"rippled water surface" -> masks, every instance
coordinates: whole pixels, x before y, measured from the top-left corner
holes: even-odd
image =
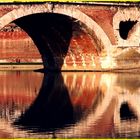
[[[93,73],[84,73],[80,72],[74,73],[64,72],[66,73],[43,73],[28,71],[1,71],[0,74],[0,138],[21,138],[19,137],[27,138],[83,138],[117,138],[122,137],[133,138],[140,137],[140,74],[133,74]]]

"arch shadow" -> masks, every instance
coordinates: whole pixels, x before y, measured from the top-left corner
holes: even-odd
[[[32,39],[36,45],[41,55],[43,62],[45,71],[46,70],[60,71],[64,61],[64,59],[67,54],[70,42],[72,35],[72,20],[70,17],[58,14],[40,13],[42,14],[35,14],[26,16],[18,19],[13,22],[15,23],[25,31]]]

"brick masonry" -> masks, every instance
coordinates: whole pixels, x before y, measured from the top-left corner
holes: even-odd
[[[88,4],[58,4],[45,3],[41,4],[32,4],[0,5],[0,43],[2,47],[0,48],[1,52],[0,59],[1,57],[1,62],[41,62],[43,59],[44,67],[52,69],[73,70],[97,70],[101,71],[122,69],[123,70],[139,69],[140,63],[139,61],[140,57],[140,49],[139,45],[140,41],[139,37],[140,37],[139,23],[140,17],[139,7],[134,4],[107,4]],[[72,35],[69,41],[69,46],[67,52],[65,56],[62,56],[60,49],[58,52],[53,48],[49,50],[53,54],[48,58],[48,54],[43,54],[41,50],[40,44],[36,43],[37,42],[32,35],[35,31],[31,35],[31,30],[25,32],[15,24],[18,19],[22,20],[19,25],[24,24],[24,20],[26,16],[30,16],[41,13],[42,14],[55,14],[68,16],[70,21],[72,21]],[[128,34],[126,39],[123,39],[120,34],[121,27],[120,26],[121,21],[124,25],[129,26],[133,22],[137,22],[129,29],[121,32],[125,32]],[[62,36],[60,31],[52,25],[54,29],[52,32],[61,40],[63,36]],[[46,58],[51,59],[54,59],[54,65],[48,63]],[[36,39],[39,36],[43,36],[47,27],[44,26],[44,33],[40,33],[40,35],[36,35]],[[41,30],[41,22],[37,28]],[[59,41],[55,43],[59,46],[59,42]],[[49,40],[48,39],[45,35],[45,40]],[[30,38],[27,33],[28,32],[30,34]],[[37,49],[37,47],[40,51],[40,54]],[[30,27],[32,24],[30,21]],[[38,21],[35,23],[38,24]]]

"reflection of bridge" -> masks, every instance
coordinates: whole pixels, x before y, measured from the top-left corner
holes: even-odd
[[[113,6],[113,4],[97,4],[99,3],[87,4],[89,5],[83,3],[75,5],[77,4],[45,3],[41,4],[28,4],[24,5],[20,4],[14,5],[1,5],[0,10],[0,29],[4,28],[7,25],[12,22],[13,22],[25,30],[32,39],[36,45],[42,57],[43,62],[45,68],[51,69],[64,70],[94,70],[121,69],[125,69],[130,68],[139,67],[140,49],[139,50],[140,36],[139,23],[140,19],[140,15],[139,8],[134,4],[115,4],[118,6]]]
[[[96,137],[101,136],[105,137],[110,136],[121,136],[122,133],[126,134],[126,132],[129,128],[130,134],[134,131],[138,132],[140,129],[139,124],[140,115],[139,102],[139,98],[140,87],[139,89],[140,78],[138,74],[112,74],[90,73],[62,73],[62,75],[45,75],[40,91],[37,98],[25,112],[24,114],[18,115],[18,118],[16,120],[16,125],[24,126],[24,130],[22,131],[14,127],[10,124],[2,117],[1,121],[4,125],[1,127],[2,131],[1,133],[5,132],[9,132],[10,137],[23,137],[31,135],[27,133],[26,130],[34,128],[36,126],[38,130],[42,127],[45,134],[46,130],[46,137],[52,137],[52,134],[47,135],[47,131],[49,131],[49,126],[53,128],[56,126],[59,121],[58,127],[61,127],[55,133],[56,137]],[[88,112],[86,116],[79,118],[75,121],[73,117],[76,112],[77,106],[79,111],[84,112]],[[121,108],[125,102],[128,106],[128,107],[134,115],[127,116],[126,110]],[[63,126],[71,124],[75,123],[74,126],[63,128]],[[34,133],[30,136],[32,137],[41,137],[41,136]],[[126,113],[126,118],[122,118],[122,112]],[[48,108],[55,108],[55,113]],[[59,120],[63,116],[65,121]],[[54,117],[56,122],[54,124]],[[44,114],[43,118],[41,114]],[[135,115],[134,120],[132,119]],[[125,128],[123,127],[125,123]],[[43,134],[42,137],[45,137]],[[127,120],[130,119],[131,121]],[[33,117],[36,116],[36,118]]]
[[[93,109],[94,110],[90,112],[86,118],[80,121],[73,127],[66,129],[60,133],[56,134],[56,136],[61,137],[65,136],[66,137],[112,137],[133,137],[131,138],[138,136],[139,138],[140,124],[140,106],[139,102],[140,98],[139,94],[140,92],[140,79],[139,81],[140,75],[136,75],[124,74],[125,75],[120,74],[116,75],[117,74],[101,74],[99,79],[98,86],[102,92],[100,98],[103,98],[101,102],[97,104],[96,111],[94,107]],[[84,74],[83,79],[84,81],[89,78],[88,75]],[[124,104],[128,105],[128,110],[126,109],[127,107],[121,109]],[[69,77],[71,77],[66,74],[63,78]],[[75,81],[78,81],[78,76],[76,76]],[[96,94],[100,94],[98,90],[96,90]],[[123,119],[122,114],[126,114],[124,118]],[[92,78],[97,79],[97,77],[95,78],[95,74]],[[95,80],[94,84],[98,82]],[[93,106],[94,104],[96,102],[93,102]],[[94,85],[95,90],[96,86]],[[85,83],[85,85],[87,84],[89,83]],[[92,86],[91,84],[90,87]]]

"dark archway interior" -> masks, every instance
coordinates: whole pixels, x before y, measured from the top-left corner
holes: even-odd
[[[58,14],[40,13],[42,14],[35,14],[23,17],[16,20],[13,22],[15,23],[25,31],[32,39],[36,45],[42,57],[43,62],[44,64],[44,68],[50,70],[61,70],[62,64],[63,66],[63,61],[67,53],[72,35],[72,22],[73,22],[71,18],[67,16]]]
[[[130,19],[127,21],[121,21],[119,25],[119,32],[121,37],[125,40],[128,38],[128,34],[129,32],[137,22],[138,21],[131,21]]]
[[[129,107],[127,102],[125,102],[121,105],[120,112],[120,116],[121,120],[137,120],[138,119],[136,115],[135,114],[132,109],[129,108],[131,107]]]

